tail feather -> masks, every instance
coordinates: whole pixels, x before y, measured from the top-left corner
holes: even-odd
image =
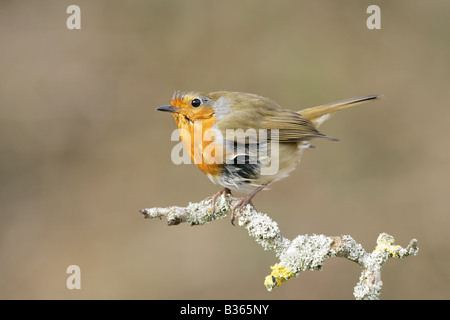
[[[369,95],[365,96],[352,98],[319,106],[310,108],[304,109],[298,112],[303,118],[313,122],[316,127],[319,127],[322,123],[330,118],[332,114],[336,112],[356,105],[365,102],[382,98],[382,95]]]

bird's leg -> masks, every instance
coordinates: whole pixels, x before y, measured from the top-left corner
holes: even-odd
[[[224,189],[218,192],[214,195],[207,198],[205,199],[207,200],[211,200],[212,198],[212,214],[216,213],[215,212],[215,203],[218,197],[222,195],[231,195],[231,190],[227,188],[224,188]]]
[[[252,198],[260,191],[266,187],[269,183],[266,183],[260,186],[248,195],[244,197],[240,198],[240,199],[233,209],[232,212],[231,218],[231,222],[234,226],[235,215],[237,209],[240,213],[244,207],[249,204],[255,209],[256,209],[252,202]]]

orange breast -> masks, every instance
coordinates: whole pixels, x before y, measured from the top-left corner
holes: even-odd
[[[217,143],[217,140],[214,136],[214,132],[212,129],[216,119],[213,117],[193,122],[188,121],[182,117],[176,119],[180,133],[180,136],[186,149],[192,160],[203,173],[209,174],[215,177],[222,171],[222,146]]]

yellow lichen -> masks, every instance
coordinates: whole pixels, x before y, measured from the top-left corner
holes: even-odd
[[[264,284],[269,291],[276,288],[280,287],[282,283],[286,281],[290,278],[296,275],[293,273],[288,269],[282,266],[281,267],[278,263],[273,266],[269,267],[273,270],[272,271],[270,275],[266,276],[264,283]]]
[[[377,240],[377,247],[376,245],[375,251],[382,252],[386,252],[392,255],[392,257],[397,257],[398,253],[401,248],[401,246],[397,245],[394,244],[395,240],[394,237],[391,236],[385,233],[381,233],[383,234],[380,234]]]

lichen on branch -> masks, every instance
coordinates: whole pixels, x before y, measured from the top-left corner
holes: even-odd
[[[406,248],[396,245],[393,237],[385,233],[379,235],[375,249],[369,253],[349,235],[334,236],[316,235],[300,235],[292,240],[283,237],[277,223],[266,214],[258,212],[248,204],[241,212],[238,219],[239,226],[245,227],[251,237],[266,250],[273,250],[280,261],[271,267],[272,271],[265,279],[264,284],[269,291],[280,287],[282,283],[307,270],[320,270],[328,258],[339,257],[355,262],[361,267],[361,275],[354,289],[354,295],[356,299],[379,299],[382,284],[381,277],[381,267],[391,258],[404,258],[418,253],[417,240],[413,239]],[[169,226],[177,225],[181,223],[187,223],[193,225],[203,225],[218,219],[223,219],[232,209],[236,199],[224,194],[216,199],[214,212],[212,212],[212,200],[208,199],[197,203],[189,203],[187,207],[148,208],[139,211],[147,218],[160,218],[165,217]]]

